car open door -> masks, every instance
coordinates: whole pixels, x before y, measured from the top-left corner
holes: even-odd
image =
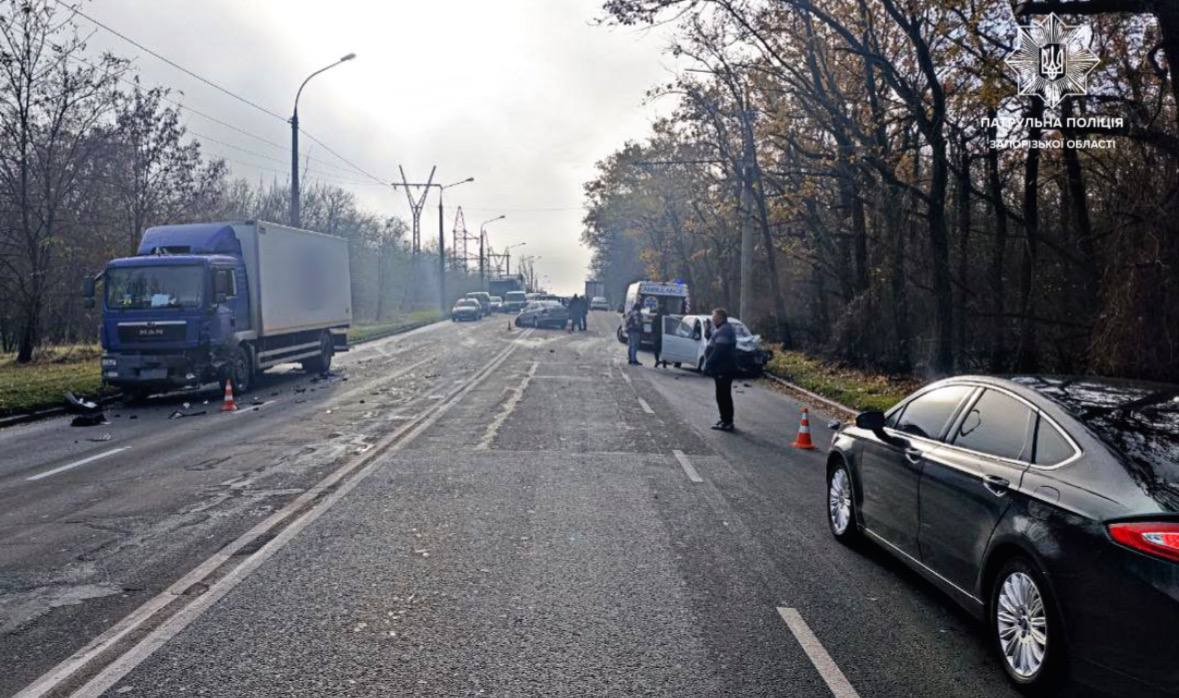
[[[698,340],[692,338],[692,324],[696,318],[674,315],[668,315],[663,317],[662,328],[662,351],[660,357],[662,361],[679,364],[695,365],[696,347]]]

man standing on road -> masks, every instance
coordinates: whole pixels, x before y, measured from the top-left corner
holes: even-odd
[[[578,312],[579,327],[582,332],[587,331],[587,318],[589,310],[589,298],[586,296],[581,296]]]
[[[641,365],[637,356],[640,347],[642,327],[641,304],[636,302],[631,309],[625,316],[625,326],[628,342],[628,365]]]
[[[734,409],[732,395],[732,385],[736,369],[736,333],[728,322],[727,310],[716,308],[712,314],[713,329],[705,354],[704,373],[713,377],[715,384],[715,393],[720,419],[711,429],[730,432],[735,431],[734,422]]]

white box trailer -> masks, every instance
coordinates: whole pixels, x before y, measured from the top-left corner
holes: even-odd
[[[352,319],[348,241],[342,238],[268,222],[245,222],[233,226],[241,245],[249,279],[253,326],[261,337],[320,329],[347,329]]]

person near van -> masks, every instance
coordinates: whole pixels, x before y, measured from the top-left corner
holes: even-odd
[[[711,429],[730,432],[734,430],[734,408],[732,396],[732,385],[736,371],[736,336],[733,327],[729,324],[727,311],[718,307],[712,314],[713,329],[705,353],[704,373],[713,377],[715,385],[715,398],[717,403],[720,419]]]
[[[628,344],[628,365],[642,365],[638,360],[638,353],[641,341],[642,325],[641,304],[636,301],[625,317],[625,322]]]
[[[587,331],[587,319],[591,304],[589,298],[583,295],[580,300],[577,317],[579,322],[579,328],[582,332]]]
[[[578,295],[574,294],[570,299],[568,304],[569,330],[570,333],[574,332],[578,327],[578,317],[581,301]]]
[[[652,326],[655,331],[652,339],[654,356],[655,358],[654,367],[659,368],[661,364],[665,369],[667,365],[666,361],[661,361],[662,345],[663,341],[664,317],[660,309],[656,309],[652,317]]]

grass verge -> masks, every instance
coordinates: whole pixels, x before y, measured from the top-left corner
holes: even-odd
[[[30,412],[62,404],[64,391],[71,390],[77,394],[92,397],[101,394],[101,383],[99,359],[102,350],[96,345],[80,345],[76,346],[50,347],[40,350],[30,364],[16,364],[14,356],[0,356],[0,417]]]
[[[388,322],[354,325],[348,331],[349,344],[354,344],[369,341],[398,333],[443,319],[441,311],[436,309],[417,311]]]
[[[100,364],[101,348],[97,345],[48,346],[38,351],[33,362],[23,365],[16,363],[13,355],[0,356],[0,417],[30,413],[43,409],[62,405],[64,392],[69,390],[80,396],[97,397],[104,393],[101,385]],[[442,319],[441,311],[435,309],[419,311],[388,322],[356,325],[349,329],[349,343],[355,344],[388,336]]]
[[[770,373],[815,393],[858,410],[886,410],[921,385],[920,381],[907,376],[889,376],[840,367],[834,364],[794,351],[782,351],[779,347],[767,367]]]

